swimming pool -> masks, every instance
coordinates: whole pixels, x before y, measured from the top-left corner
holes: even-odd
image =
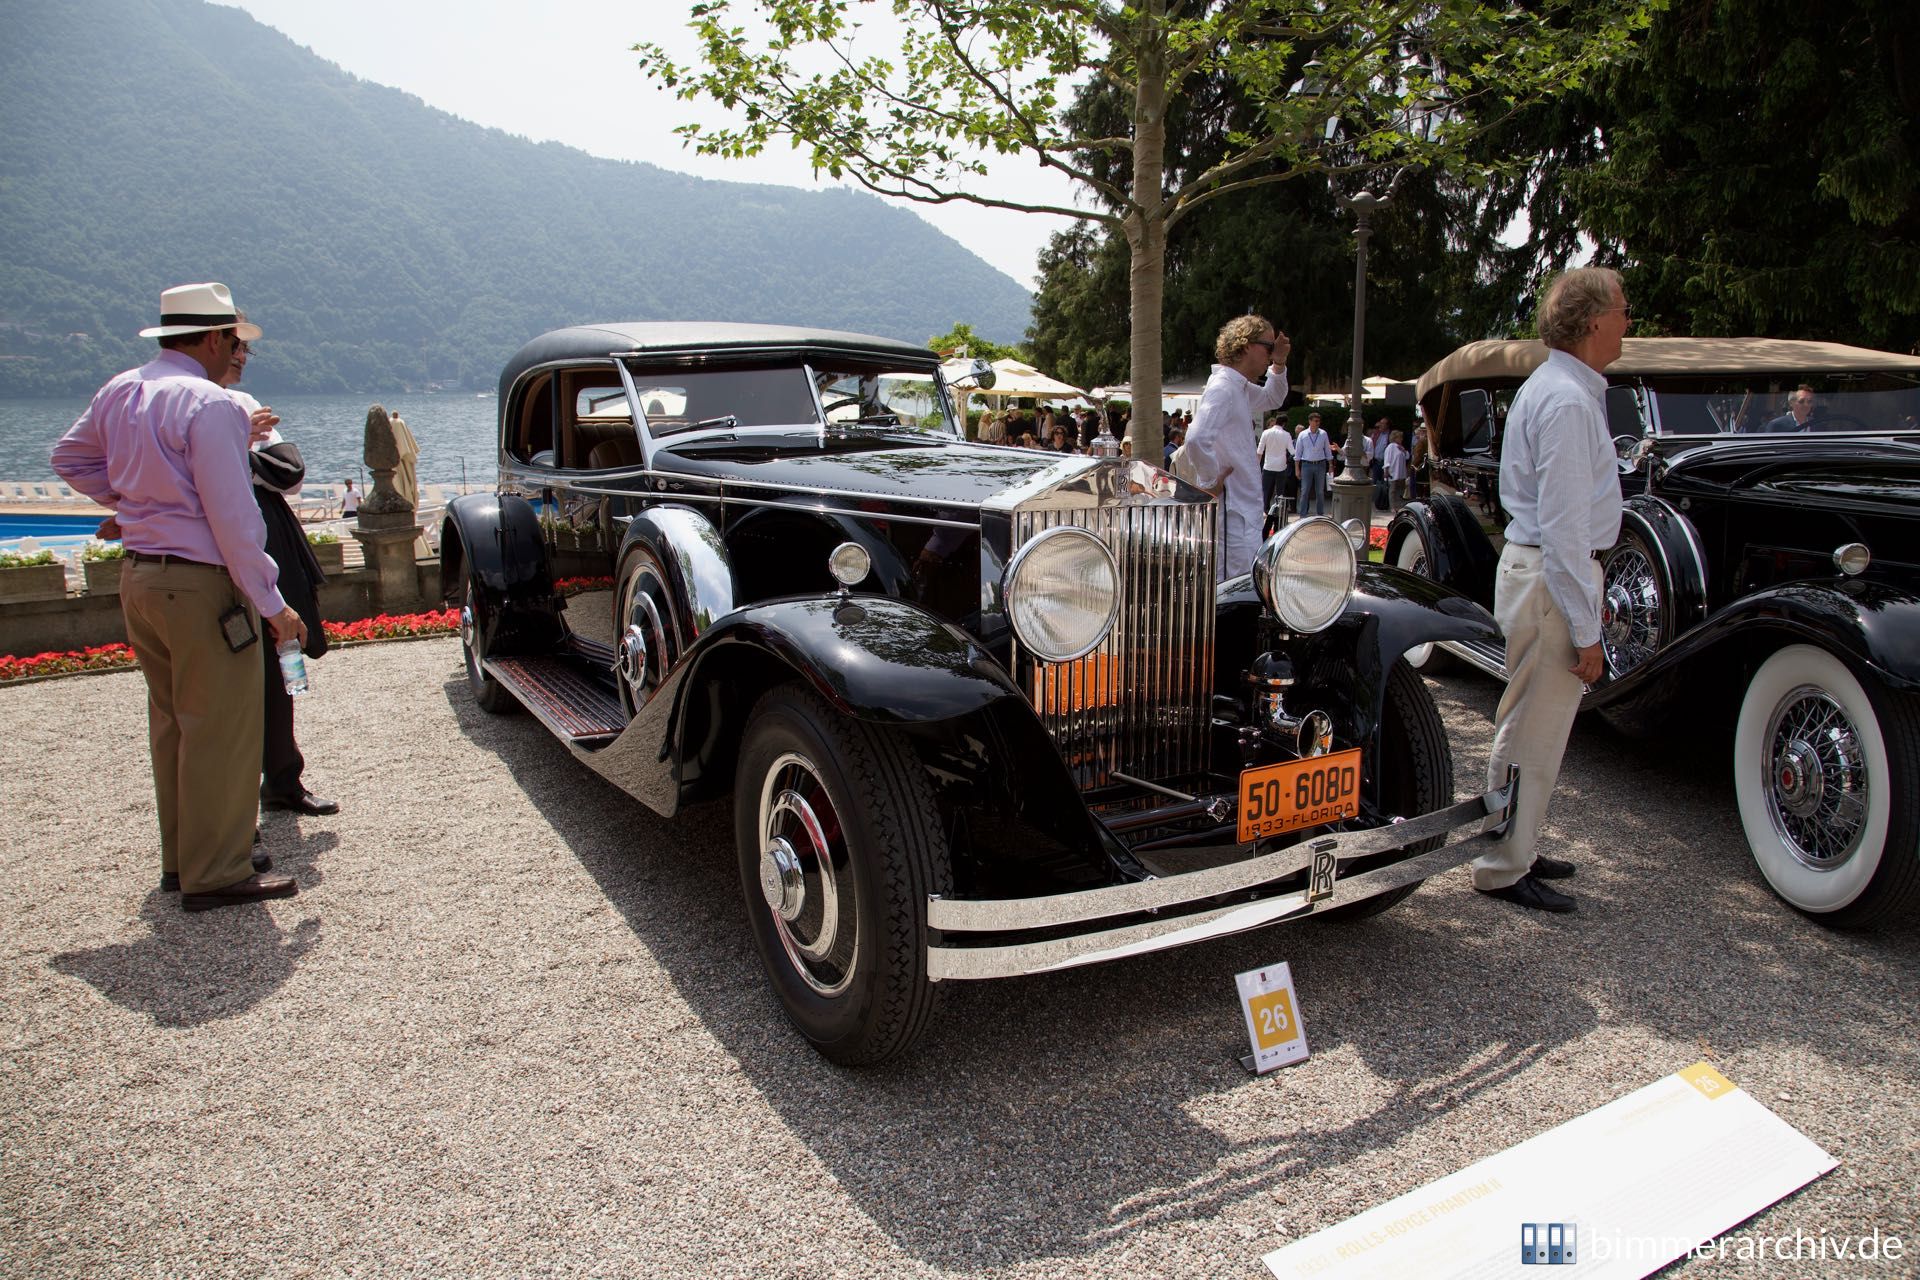
[[[51,537],[91,536],[101,522],[101,516],[24,514],[0,512],[0,540],[32,537],[44,540]]]

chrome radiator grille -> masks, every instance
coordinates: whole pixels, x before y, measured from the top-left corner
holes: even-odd
[[[1114,630],[1100,647],[1077,661],[1047,665],[1017,652],[1017,671],[1037,712],[1082,788],[1101,785],[1114,770],[1151,779],[1194,772],[1204,767],[1213,660],[1215,613],[1214,540],[1217,507],[1214,503],[1125,505],[1015,512],[1011,523],[1014,550],[1048,528],[1070,524],[1090,530],[1112,550],[1120,569],[1121,598]]]

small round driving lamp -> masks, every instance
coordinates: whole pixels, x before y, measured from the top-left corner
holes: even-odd
[[[834,547],[829,556],[829,568],[831,576],[844,587],[850,587],[864,580],[871,572],[871,558],[869,553],[857,543],[845,542]]]
[[[1848,576],[1857,576],[1865,571],[1871,562],[1871,554],[1869,549],[1864,543],[1854,542],[1838,547],[1833,554],[1833,562],[1839,571]]]
[[[1004,593],[1009,620],[1022,647],[1044,662],[1065,662],[1084,656],[1103,643],[1114,625],[1118,609],[1120,574],[1112,552],[1092,533],[1076,526],[1060,526],[1044,531],[1020,548],[1006,571]]]
[[[1362,520],[1351,518],[1341,524],[1355,551],[1359,553],[1366,549],[1370,532],[1369,525]]]
[[[1268,611],[1284,626],[1294,632],[1310,634],[1326,629],[1339,617],[1352,592],[1356,577],[1356,555],[1349,533],[1329,518],[1313,517],[1295,522],[1268,539],[1257,554],[1252,577],[1255,589]]]

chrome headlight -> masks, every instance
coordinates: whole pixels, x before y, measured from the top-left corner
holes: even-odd
[[[1307,634],[1321,631],[1338,618],[1354,588],[1357,558],[1347,532],[1329,518],[1316,517],[1295,522],[1271,537],[1258,552],[1253,573],[1254,587],[1269,612],[1290,630]]]
[[[1059,526],[1040,533],[1018,550],[1005,574],[1005,597],[1010,621],[1022,646],[1043,661],[1058,662],[1080,658],[1097,647],[1110,633],[1117,613],[1119,597],[1119,569],[1111,552],[1094,534],[1076,526]]]

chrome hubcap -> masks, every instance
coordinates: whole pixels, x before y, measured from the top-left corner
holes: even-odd
[[[1781,699],[1771,718],[1766,736],[1767,799],[1771,823],[1790,855],[1813,870],[1830,870],[1844,864],[1857,850],[1866,824],[1871,785],[1859,733],[1842,706],[1821,688],[1808,685],[1794,689]]]
[[[472,607],[470,602],[463,605],[459,617],[459,626],[461,639],[464,646],[471,649],[474,643],[475,635],[475,621]]]
[[[851,896],[849,857],[839,815],[814,767],[804,757],[789,752],[776,760],[764,779],[761,792],[759,886],[781,946],[796,973],[815,991],[828,997],[845,991],[853,975],[857,949],[857,923]]]
[[[644,688],[648,658],[648,647],[643,629],[637,624],[629,624],[619,641],[618,650],[618,661],[620,672],[630,689],[637,690]]]
[[[798,855],[785,837],[777,838],[762,852],[760,866],[760,887],[766,904],[784,921],[792,922],[800,915],[805,903],[805,883]]]

